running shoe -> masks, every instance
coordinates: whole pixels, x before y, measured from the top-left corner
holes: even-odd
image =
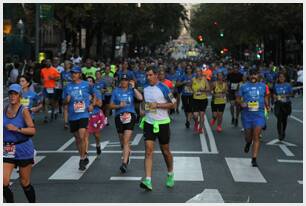
[[[123,163],[122,164],[120,167],[121,174],[122,172],[123,174],[127,172],[127,164]]]
[[[251,145],[251,143],[246,143],[245,147],[244,148],[244,152],[247,153],[248,153]]]
[[[210,124],[212,126],[214,126],[216,120],[215,119],[211,119]]]
[[[145,179],[142,181],[141,180],[140,187],[147,190],[148,191],[152,191],[152,184],[151,180]]]
[[[186,128],[190,128],[190,122],[188,121],[187,120],[185,124]]]
[[[241,128],[241,132],[244,132],[244,128]]]
[[[218,131],[216,132],[220,132],[218,133],[222,132],[222,128],[221,125],[218,125],[216,130]]]
[[[96,148],[97,155],[101,155],[101,147],[99,146],[97,147]]]
[[[174,185],[174,174],[169,175],[168,173],[167,177],[166,184],[167,187],[172,188]]]
[[[258,165],[256,159],[252,158],[252,159],[251,163],[253,167],[258,167]]]
[[[69,124],[67,123],[64,124],[64,129],[68,129],[69,128]]]
[[[195,122],[194,125],[194,131],[197,132],[198,132],[199,126],[198,122]]]
[[[80,159],[79,164],[79,170],[84,171],[86,168],[86,164],[85,166],[84,160]]]
[[[203,132],[203,128],[199,128],[198,131],[198,133],[202,134]]]
[[[84,160],[85,167],[89,162],[89,160],[87,156]]]

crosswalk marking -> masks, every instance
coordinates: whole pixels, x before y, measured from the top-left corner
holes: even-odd
[[[286,163],[303,163],[303,161],[301,160],[291,160],[281,159],[276,160],[279,162]]]
[[[80,157],[78,156],[72,156],[54,173],[49,178],[49,180],[77,180],[81,178],[84,173],[90,166],[94,161],[96,158],[96,156],[88,156],[89,162],[85,171],[80,171],[78,170]]]
[[[280,145],[293,146],[297,146],[294,144],[290,143],[286,141],[281,141],[278,139],[274,139],[269,142],[265,144],[268,145],[276,145],[276,146]]]
[[[199,157],[175,157],[173,158],[174,164],[173,162],[174,168],[174,179],[177,181],[204,181],[204,179],[202,171],[201,162]]]
[[[207,116],[205,116],[204,122],[206,129],[208,137],[210,144],[211,152],[209,153],[217,154],[218,152],[216,145],[216,144],[213,133],[207,119]]]
[[[133,140],[131,144],[132,145],[138,145],[140,141],[143,136],[143,134],[139,133],[141,134],[137,134]]]
[[[42,160],[47,156],[35,156],[34,159],[34,163],[33,167],[38,164],[41,160]],[[14,169],[13,171],[10,179],[13,180],[18,179],[19,177],[19,173],[18,175],[17,169]]]
[[[218,189],[204,189],[202,193],[198,194],[186,202],[187,203],[224,203],[224,201]]]
[[[300,184],[303,184],[303,181],[301,180],[296,181]]]
[[[73,136],[72,138],[68,140],[65,144],[60,147],[57,151],[63,151],[71,145],[75,140],[75,139]]]
[[[202,151],[204,153],[209,153],[207,142],[204,134],[200,134],[200,139]]]
[[[104,141],[100,143],[101,150],[103,150],[109,143],[109,141]],[[96,144],[91,144],[92,147],[96,147]]]
[[[115,177],[111,177],[110,180],[114,180],[119,181],[117,180],[132,181],[140,181],[142,177],[130,177],[119,176]]]
[[[263,176],[260,171],[257,167],[252,167],[251,164],[251,159],[245,158],[225,158],[227,164],[234,179],[234,181],[239,182],[244,182],[263,183],[267,183],[267,182]]]
[[[284,152],[286,156],[295,156],[291,151],[286,145],[279,145],[280,149]]]

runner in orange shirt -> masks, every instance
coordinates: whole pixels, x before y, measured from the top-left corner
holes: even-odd
[[[44,103],[44,107],[45,115],[44,122],[47,123],[48,121],[48,106],[50,103],[51,107],[51,121],[54,117],[54,111],[57,104],[57,101],[55,93],[56,79],[57,81],[60,77],[60,76],[59,72],[55,68],[51,66],[51,61],[52,60],[48,59],[46,61],[46,67],[42,69],[40,74],[41,76],[41,80],[43,87]]]
[[[210,81],[212,76],[212,72],[211,67],[210,69],[207,65],[203,65],[203,69],[202,72],[203,76],[205,76],[208,81]]]

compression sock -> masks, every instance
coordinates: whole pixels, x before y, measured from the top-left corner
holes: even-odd
[[[10,188],[10,186],[3,186],[3,195],[7,203],[14,203],[14,198],[13,193]]]
[[[28,186],[24,187],[23,188],[25,194],[27,198],[29,203],[35,203],[36,201],[35,191],[33,186],[30,184]]]

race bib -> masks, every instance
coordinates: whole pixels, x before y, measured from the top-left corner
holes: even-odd
[[[3,147],[3,157],[6,158],[15,158],[16,151],[16,147],[14,143],[9,143],[11,144],[5,144]]]
[[[214,100],[214,104],[225,104],[225,98],[223,97],[215,97]]]
[[[248,105],[249,112],[250,111],[258,111],[259,109],[259,102],[257,101],[251,101],[247,103]]]
[[[26,107],[29,107],[30,103],[30,99],[28,98],[21,98],[20,103],[22,105]]]
[[[192,88],[188,86],[185,86],[184,89],[185,93],[189,93],[189,94],[193,93]]]
[[[74,112],[76,113],[80,113],[85,112],[85,102],[83,101],[78,101],[80,102],[75,102],[73,106],[74,106]]]
[[[122,123],[123,124],[127,124],[131,122],[131,117],[132,119],[131,114],[132,113],[126,113],[128,112],[121,114],[120,115],[120,120]]]
[[[54,88],[47,88],[46,90],[48,94],[53,94],[54,92]]]
[[[173,104],[176,103],[176,100],[171,92],[168,94],[168,96],[170,100]]]
[[[194,94],[197,96],[201,96],[202,94],[203,93],[199,91]]]
[[[287,97],[284,95],[277,95],[277,100],[283,102],[287,102]]]
[[[157,109],[156,108],[152,108],[151,103],[147,103],[149,102],[145,103],[145,111],[147,112],[154,113],[154,115],[157,111]]]
[[[239,85],[239,83],[231,83],[231,90],[237,90]]]
[[[107,87],[106,90],[107,90],[106,93],[112,93],[112,87]]]

